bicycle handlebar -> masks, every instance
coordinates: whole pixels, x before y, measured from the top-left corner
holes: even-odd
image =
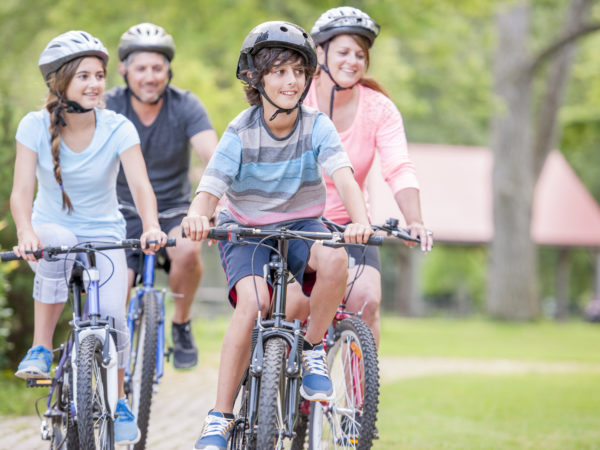
[[[385,225],[370,225],[374,231],[381,231],[385,232],[388,236],[392,236],[402,240],[411,242],[420,243],[420,238],[411,236],[408,229],[398,227],[399,219],[392,218],[388,218],[384,224]],[[325,225],[332,229],[342,232],[344,231],[346,227],[345,225],[341,225],[324,218],[323,221]]]
[[[65,246],[47,247],[33,251],[27,251],[26,254],[33,254],[37,259],[42,258],[48,260],[52,260],[53,256],[60,254],[73,253],[83,253],[116,249],[140,249],[140,239],[124,239],[126,240],[117,241],[113,243],[94,243],[92,242],[73,247]],[[23,259],[19,257],[12,251],[0,252],[0,261],[5,262]],[[176,245],[176,238],[168,238],[166,246],[171,247]],[[159,241],[154,240],[147,241],[147,245],[155,244]]]
[[[235,243],[239,243],[243,242],[244,238],[263,238],[288,239],[300,239],[322,241],[323,245],[331,247],[374,245],[382,245],[384,239],[380,236],[371,236],[366,244],[361,244],[345,243],[343,233],[337,232],[317,232],[297,231],[284,228],[270,230],[257,228],[233,226],[231,227],[214,227],[209,230],[208,239],[221,240],[226,240]]]

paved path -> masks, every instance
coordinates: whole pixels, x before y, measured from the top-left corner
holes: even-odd
[[[217,376],[217,364],[216,357],[208,357],[193,371],[177,372],[168,367],[159,391],[155,396],[152,409],[148,449],[190,449],[198,437],[203,419],[214,401]],[[380,365],[382,383],[389,383],[402,378],[444,374],[474,373],[483,374],[550,373],[570,373],[583,372],[600,374],[600,364],[591,364],[564,362],[540,362],[505,360],[486,360],[431,358],[382,358]],[[12,418],[0,417],[0,450],[28,450],[48,447],[39,439],[39,420],[35,417],[24,417]]]

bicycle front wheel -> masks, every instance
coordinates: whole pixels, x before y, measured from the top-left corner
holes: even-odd
[[[261,377],[258,408],[257,450],[271,450],[275,448],[282,448],[283,433],[285,429],[284,415],[285,407],[285,382],[283,374],[283,370],[286,348],[286,343],[284,339],[275,337],[266,341],[263,364],[263,372]]]
[[[314,402],[311,408],[309,424],[309,443],[311,449],[328,449],[332,448],[355,449],[366,449],[371,448],[377,412],[379,389],[379,375],[376,344],[371,331],[363,321],[356,317],[342,320],[335,328],[335,341],[333,346],[328,349],[327,357],[329,370],[335,392],[335,399],[330,402]]]
[[[153,391],[156,363],[158,325],[160,318],[160,306],[155,292],[150,291],[143,294],[140,312],[135,321],[135,326],[131,346],[129,365],[130,380],[127,394],[132,410],[137,420],[138,427],[141,433],[141,437],[139,441],[133,448],[137,450],[144,449],[146,445]]]
[[[93,449],[110,450],[114,449],[114,424],[109,411],[107,389],[107,371],[102,365],[102,352],[103,344],[97,336],[89,335],[82,340],[79,347],[77,359],[77,421],[80,446],[84,449]]]

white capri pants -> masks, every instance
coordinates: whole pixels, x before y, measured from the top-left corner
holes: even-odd
[[[114,249],[96,253],[96,265],[100,275],[99,285],[100,313],[102,317],[109,316],[114,317],[117,334],[118,368],[126,368],[129,351],[129,337],[126,325],[126,314],[127,288],[128,284],[125,251],[121,249]],[[36,262],[29,263],[35,274],[33,292],[33,298],[41,303],[50,304],[65,303],[68,299],[68,281],[76,258],[88,267],[88,261],[84,254],[74,254],[64,255],[57,255],[58,261],[48,261],[41,259]],[[115,242],[114,238],[107,237],[87,238],[79,237],[69,230],[57,224],[44,224],[33,227],[43,246],[73,246],[81,242]]]

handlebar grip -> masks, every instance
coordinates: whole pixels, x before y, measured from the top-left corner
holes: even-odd
[[[384,241],[384,237],[382,236],[381,236],[374,235],[370,236],[366,244],[369,245],[382,246]]]
[[[0,252],[0,259],[2,262],[6,262],[11,261],[23,259],[15,255],[15,253],[11,251],[6,251],[8,252]]]
[[[209,231],[208,235],[208,239],[221,240],[229,240],[229,234],[231,230],[226,229],[222,228],[211,228]]]

